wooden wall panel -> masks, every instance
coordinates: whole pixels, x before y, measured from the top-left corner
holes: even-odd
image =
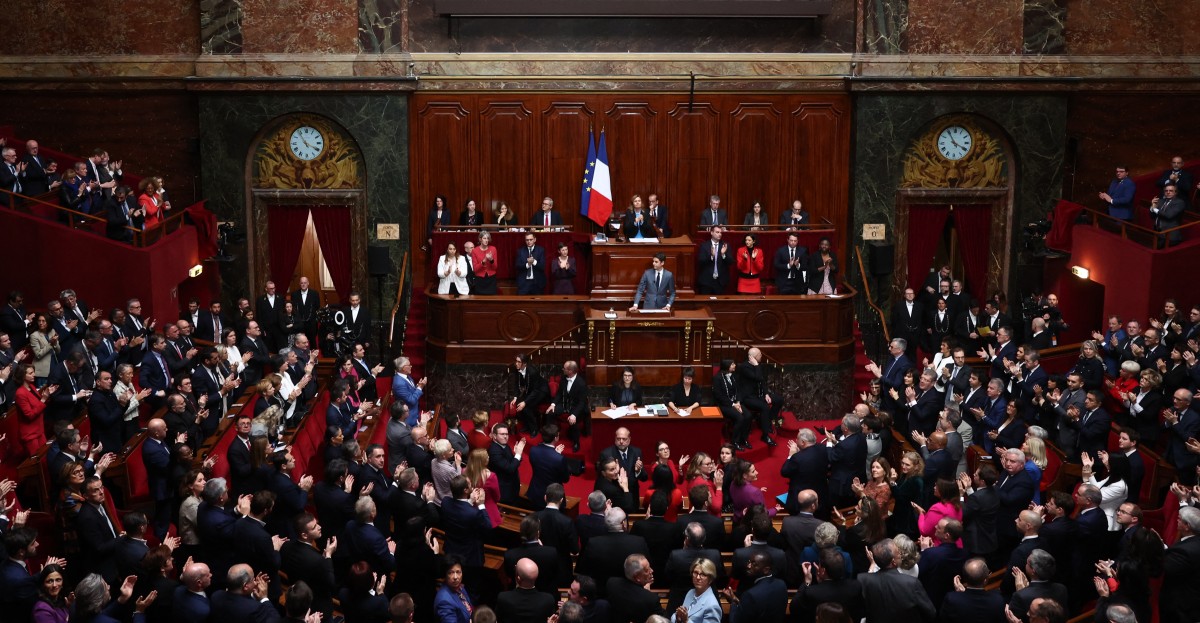
[[[537,195],[532,203],[524,207],[522,218],[527,219],[540,208],[540,201],[544,195],[555,199],[555,208],[562,216],[565,224],[587,228],[586,220],[579,212],[583,174],[585,163],[588,127],[593,123],[595,114],[591,107],[575,98],[562,98],[554,96],[546,96],[547,102],[541,108],[543,135],[544,139],[537,150],[543,171],[554,172],[541,180],[534,180]]]
[[[780,130],[783,113],[773,102],[753,102],[740,105],[730,113],[729,153],[729,200],[722,200],[722,206],[727,210],[731,224],[740,224],[749,212],[754,201],[762,201],[771,223],[776,223],[783,206],[771,199],[785,194],[782,187],[786,180],[774,167],[763,165],[781,157],[783,137]]]
[[[658,119],[661,115],[650,102],[620,99],[613,102],[605,111],[603,124],[606,130],[610,156],[615,164],[612,171],[615,209],[629,207],[633,193],[641,195],[644,202],[649,194],[665,192],[665,188],[656,186],[663,178],[662,174],[665,169],[664,146],[659,135]]]
[[[722,189],[716,182],[720,177],[720,130],[721,114],[713,104],[696,102],[691,111],[685,102],[677,104],[669,114],[666,155],[670,173],[668,177],[668,195],[661,201],[672,209],[671,220],[674,231],[681,234],[688,233],[693,229],[689,224],[699,223],[699,212],[708,205],[708,197],[712,194],[722,195]]]
[[[834,244],[844,265],[849,217],[850,108],[848,95],[740,93],[712,94],[689,101],[672,93],[574,93],[416,94],[411,125],[412,227],[423,229],[434,194],[446,194],[457,212],[468,197],[476,199],[485,210],[501,198],[515,209],[522,224],[538,209],[542,196],[551,196],[566,223],[587,232],[595,229],[578,211],[588,126],[607,130],[615,209],[624,209],[633,194],[657,193],[669,210],[676,233],[692,233],[710,194],[719,194],[732,222],[740,224],[752,200],[762,200],[775,221],[795,198],[801,198],[817,223],[826,218],[839,232]],[[424,266],[428,259],[417,249],[414,266]]]

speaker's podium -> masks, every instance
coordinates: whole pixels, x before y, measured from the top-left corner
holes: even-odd
[[[682,370],[687,367],[695,367],[695,382],[701,385],[711,385],[710,342],[715,320],[708,308],[702,306],[698,309],[643,312],[627,312],[627,303],[612,311],[593,309],[586,310],[588,364],[586,369],[589,383],[594,386],[608,386],[620,379],[625,366],[631,366],[641,386],[672,386],[680,381]]]
[[[665,268],[674,273],[677,295],[694,296],[695,270],[695,243],[687,235],[677,237],[659,239],[655,242],[592,242],[593,281],[591,293],[593,298],[616,298],[626,301],[625,308],[633,300],[640,279],[644,272],[651,267],[651,260],[658,253],[664,253],[666,257]]]

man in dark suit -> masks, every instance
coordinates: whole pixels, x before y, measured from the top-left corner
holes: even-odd
[[[336,458],[325,464],[324,478],[313,486],[311,496],[318,515],[322,532],[336,538],[336,534],[354,517],[354,504],[357,499],[346,485],[348,474],[348,464],[344,458]]]
[[[536,228],[543,228],[558,227],[563,225],[563,221],[560,213],[554,209],[554,200],[549,197],[544,197],[540,207],[540,211],[534,214],[530,220],[530,225]]]
[[[1098,458],[1098,452],[1107,448],[1108,437],[1111,427],[1111,417],[1101,406],[1103,399],[1103,393],[1097,389],[1086,392],[1083,408],[1072,410],[1068,408],[1067,417],[1061,424],[1077,432],[1078,438],[1078,448],[1080,455],[1087,452],[1094,460]]]
[[[18,527],[4,534],[4,545],[7,556],[0,563],[0,583],[5,587],[0,593],[0,605],[7,616],[11,616],[13,621],[23,623],[31,620],[30,615],[39,595],[38,576],[33,571],[31,560],[38,555],[37,531],[28,527]],[[57,562],[56,558],[46,562]]]
[[[721,200],[719,196],[714,194],[710,196],[708,207],[701,212],[700,221],[700,227],[702,228],[716,225],[727,226],[729,222],[726,210],[719,207]]]
[[[548,397],[549,389],[545,380],[529,363],[528,355],[521,353],[514,358],[513,370],[509,373],[506,409],[512,409],[525,427],[527,434],[532,437],[539,432],[540,406]]]
[[[197,339],[220,344],[222,333],[232,326],[221,311],[222,303],[218,300],[213,300],[207,310],[200,310],[197,314],[197,323],[194,330],[194,335]]]
[[[759,514],[754,517],[751,524],[750,544],[746,546],[737,548],[733,552],[731,567],[731,577],[739,581],[739,594],[743,593],[751,586],[747,572],[750,560],[759,553],[765,553],[770,557],[771,569],[783,570],[788,566],[787,555],[782,549],[769,545],[768,541],[773,531],[771,518],[765,514]]]
[[[283,313],[285,304],[284,297],[276,294],[276,284],[272,281],[267,281],[264,288],[264,294],[255,301],[255,319],[261,326],[266,328],[264,338],[269,345],[271,352],[277,352],[287,344],[286,338],[277,327],[279,326],[279,317]]]
[[[455,476],[450,483],[451,496],[443,498],[440,512],[446,540],[445,549],[448,554],[461,556],[466,565],[483,565],[483,539],[490,532],[492,525],[483,505],[484,494],[481,488],[471,489],[465,476]]]
[[[558,554],[553,547],[544,544],[541,538],[541,520],[535,515],[528,515],[520,522],[520,530],[522,545],[511,547],[504,553],[502,569],[507,576],[520,584],[520,560],[527,559],[535,564],[533,582],[530,587],[557,598],[559,588],[569,583],[570,576],[560,576]]]
[[[781,533],[787,544],[787,564],[785,576],[790,585],[798,585],[802,579],[800,559],[804,549],[814,543],[816,528],[823,522],[814,515],[819,505],[819,496],[813,489],[806,489],[789,495],[789,504],[792,509],[791,515],[783,519]]]
[[[733,589],[727,588],[721,592],[731,602],[730,615],[730,623],[747,623],[777,621],[783,621],[787,605],[787,588],[784,582],[773,575],[772,558],[770,554],[761,551],[753,554],[746,565],[746,577],[743,583],[748,585],[739,595],[735,595]]]
[[[166,346],[166,340],[164,336],[157,334],[147,337],[150,348],[143,357],[139,375],[140,387],[151,389],[152,393],[147,398],[147,403],[156,411],[164,406],[167,393],[170,391],[172,380],[165,354]]]
[[[561,414],[567,416],[568,437],[572,442],[574,452],[579,452],[581,434],[591,436],[590,407],[586,382],[579,373],[578,362],[571,360],[563,363],[563,375],[559,382],[558,390],[546,413],[547,418]]]
[[[1023,571],[1018,570],[1016,581],[1016,590],[1008,605],[1013,615],[1022,620],[1030,620],[1029,615],[1030,607],[1036,599],[1051,599],[1066,608],[1069,601],[1068,587],[1050,580],[1055,577],[1057,562],[1046,550],[1035,549],[1029,555]],[[1092,586],[1091,573],[1085,579],[1087,586]]]
[[[1181,226],[1182,220],[1182,215],[1186,207],[1186,203],[1179,195],[1179,187],[1172,184],[1163,186],[1163,198],[1153,198],[1149,211],[1153,221],[1155,230],[1160,232]],[[1176,244],[1182,240],[1182,233],[1177,230],[1169,234],[1168,240],[1170,244]]]
[[[954,480],[956,475],[958,464],[946,449],[947,441],[947,434],[939,430],[934,432],[927,438],[918,435],[917,440],[921,444],[918,449],[925,460],[925,468],[923,474],[925,500],[932,500],[936,485],[939,479]]]
[[[897,567],[899,558],[897,550],[891,539],[884,539],[871,547],[872,557],[881,570],[877,573],[859,574],[858,579],[862,585],[868,623],[881,623],[921,621],[930,622],[934,620],[936,610],[918,579],[900,573]]]
[[[1036,486],[1031,477],[1024,469],[1024,453],[1018,448],[1009,448],[1002,457],[1001,463],[1004,470],[996,484],[995,490],[1000,502],[996,520],[998,543],[1002,551],[1007,551],[1016,546],[1020,537],[1016,529],[1016,521],[1021,511],[1027,509],[1033,497]]]
[[[940,413],[944,406],[945,402],[944,394],[937,390],[936,385],[937,376],[934,371],[927,369],[920,373],[917,387],[909,387],[904,389],[903,402],[901,409],[907,413],[907,424],[906,431],[916,431],[925,436],[929,436],[937,427]]]
[[[232,527],[231,542],[237,545],[232,554],[232,562],[248,564],[273,578],[277,577],[280,564],[279,550],[286,538],[271,535],[266,528],[265,522],[275,505],[275,494],[265,490],[254,494],[250,503],[250,512],[236,521]]]
[[[228,589],[212,593],[210,621],[244,621],[256,623],[279,623],[281,619],[278,612],[269,601],[269,580],[255,576],[255,570],[250,565],[240,564],[229,569],[226,578]]]
[[[981,326],[988,328],[988,335],[982,339],[984,343],[989,343],[998,348],[1001,344],[999,334],[1001,328],[1009,328],[1008,336],[1011,341],[1012,333],[1012,322],[1010,317],[1001,311],[994,300],[990,299],[984,302],[983,311],[981,318]]]
[[[171,603],[171,619],[183,623],[207,623],[211,608],[207,592],[212,582],[213,575],[206,563],[194,562],[183,567],[180,577],[180,585],[175,588],[173,599]]]
[[[648,480],[648,474],[644,467],[642,450],[638,447],[631,445],[631,434],[628,428],[619,427],[615,433],[614,444],[602,450],[599,456],[601,461],[610,458],[615,459],[628,477],[631,506],[625,509],[628,514],[636,513],[641,504],[641,500],[639,482],[644,482]]]
[[[904,397],[905,386],[903,380],[906,372],[913,367],[912,361],[904,354],[908,346],[904,339],[896,338],[889,343],[889,357],[883,366],[871,361],[866,369],[879,379],[881,386],[883,403],[894,412],[899,404],[899,398],[894,399],[890,395],[892,390],[896,391],[899,397]]]
[[[552,483],[546,487],[544,498],[546,506],[534,514],[540,521],[540,539],[542,543],[555,549],[558,555],[559,563],[558,579],[565,581],[571,577],[571,556],[580,552],[579,538],[574,523],[561,509],[565,499],[565,492],[562,484]]]
[[[1004,611],[1006,605],[1002,595],[997,591],[985,591],[984,587],[990,572],[983,558],[972,558],[963,565],[963,573],[959,578],[964,588],[947,593],[942,603],[938,619],[939,623],[955,623],[961,621],[970,621],[974,623],[1008,623]]]
[[[1021,539],[1010,555],[1005,567],[1007,571],[1002,581],[1001,590],[1005,596],[1010,597],[1015,591],[1015,577],[1011,569],[1023,569],[1030,554],[1037,549],[1045,549],[1039,537],[1039,532],[1043,524],[1043,516],[1032,510],[1022,510],[1018,516],[1016,523],[1016,528]]]
[[[92,425],[91,436],[106,449],[116,451],[122,447],[122,441],[121,430],[125,408],[118,401],[112,389],[113,385],[113,375],[105,370],[98,373],[95,389],[88,400],[88,417]]]
[[[1091,579],[1094,574],[1094,566],[1097,561],[1113,558],[1113,542],[1108,529],[1108,519],[1106,514],[1100,507],[1102,496],[1099,488],[1093,485],[1084,484],[1075,489],[1074,502],[1079,511],[1076,517],[1077,535],[1077,544],[1072,555],[1072,589],[1081,592],[1091,585]]]
[[[924,324],[926,316],[926,311],[922,304],[916,300],[916,293],[911,287],[904,290],[904,298],[893,306],[891,318],[891,335],[895,338],[900,338],[906,340],[906,354],[909,359],[915,360],[917,346],[924,333]]]
[[[1162,623],[1185,623],[1194,619],[1196,614],[1200,609],[1200,592],[1195,589],[1200,581],[1200,540],[1196,536],[1200,531],[1200,510],[1189,506],[1181,508],[1177,519],[1179,540],[1166,550],[1162,586],[1160,598],[1160,615]]]
[[[28,343],[28,322],[32,322],[32,314],[28,313],[23,304],[24,300],[21,291],[14,290],[9,293],[7,303],[0,310],[0,331],[10,335],[14,351],[19,351],[25,348]]]
[[[676,524],[679,534],[684,534],[688,524],[694,522],[704,527],[706,534],[706,543],[709,547],[724,549],[727,536],[724,523],[720,515],[714,515],[710,510],[710,505],[712,501],[710,487],[703,485],[695,485],[687,493],[690,506],[689,512],[677,515]],[[729,549],[723,551],[733,551]]]
[[[1194,394],[1186,388],[1176,389],[1172,397],[1172,406],[1162,412],[1163,422],[1167,432],[1167,449],[1164,458],[1176,468],[1179,479],[1185,485],[1194,485],[1196,481],[1196,469],[1200,456],[1188,450],[1187,441],[1200,435],[1200,415],[1190,407]]]
[[[144,513],[137,511],[131,511],[122,516],[122,526],[125,530],[124,534],[118,537],[114,555],[118,577],[122,578],[136,574],[140,571],[142,559],[148,553],[149,549],[146,539],[146,534],[148,527],[148,520]]]
[[[999,478],[996,468],[988,463],[978,466],[973,477],[963,473],[959,478],[959,485],[966,495],[963,503],[964,547],[969,555],[985,558],[994,557],[998,547],[997,527],[996,523],[1000,504],[1000,499],[993,487]]]
[[[715,295],[724,293],[729,282],[730,276],[730,267],[734,260],[734,255],[727,242],[722,241],[723,228],[719,225],[710,227],[710,241],[696,251],[699,263],[696,279],[696,294],[708,294]]]
[[[807,248],[798,244],[799,238],[795,232],[790,232],[787,237],[787,244],[781,247],[776,251],[773,261],[773,266],[776,277],[776,286],[779,294],[795,295],[808,293],[808,267]]]
[[[588,513],[578,514],[574,522],[577,535],[579,539],[581,553],[585,550],[590,539],[608,532],[604,520],[604,514],[613,505],[604,493],[598,490],[593,490],[587,498]]]
[[[586,574],[597,580],[597,587],[609,587],[609,578],[619,578],[625,574],[623,565],[629,555],[638,555],[645,559],[649,554],[649,547],[643,537],[632,535],[626,532],[626,513],[615,504],[604,512],[604,522],[607,532],[591,538],[580,556],[577,567],[577,572]]]
[[[391,522],[389,499],[395,486],[396,470],[388,473],[386,453],[382,445],[372,444],[365,449],[365,462],[359,470],[355,487],[358,492],[368,485],[372,485],[369,495],[375,502],[376,512],[376,517],[375,521],[383,533],[388,533]],[[412,465],[420,471],[413,461]]]
[[[348,304],[344,310],[345,322],[349,329],[349,333],[352,343],[369,345],[371,341],[371,321],[369,312],[361,303],[361,294],[356,290],[352,290],[348,296]]]
[[[263,378],[265,367],[272,363],[271,355],[262,337],[262,331],[258,321],[252,320],[247,323],[246,334],[241,343],[241,350],[244,356],[249,352],[250,356],[243,373],[243,382],[248,386],[256,384]]]
[[[647,196],[648,206],[648,213],[652,222],[661,232],[663,237],[672,237],[672,231],[669,222],[669,211],[666,206],[660,205],[658,196],[653,193]]]
[[[231,493],[236,499],[245,494],[253,493],[252,470],[250,459],[250,431],[252,423],[252,419],[249,414],[244,413],[237,416],[234,422],[236,433],[226,452],[226,458],[229,469],[229,475],[231,487]]]
[[[52,363],[47,385],[57,386],[57,390],[48,398],[43,418],[48,421],[47,427],[51,428],[53,422],[64,421],[73,421],[81,412],[92,392],[90,388],[84,387],[80,381],[80,374],[85,364],[85,355],[78,350],[64,356],[63,362]]]
[[[1077,547],[1078,525],[1071,516],[1075,508],[1075,504],[1072,492],[1056,491],[1048,494],[1043,510],[1043,523],[1039,533],[1040,548],[1046,550],[1057,560],[1063,561],[1054,580],[1064,584],[1070,581],[1071,565],[1065,564],[1071,560]]]
[[[802,428],[797,435],[797,440],[788,442],[789,456],[781,467],[780,474],[789,480],[786,507],[790,514],[795,515],[799,509],[798,494],[804,490],[812,490],[818,499],[828,499],[827,475],[829,466],[828,449],[824,444],[818,444],[813,429]]]
[[[52,183],[49,178],[46,170],[50,163],[44,156],[39,155],[39,143],[35,140],[27,140],[25,147],[25,153],[20,161],[24,166],[21,182],[23,187],[22,194],[32,197],[44,194],[57,188],[62,182]]]
[[[665,517],[670,499],[666,491],[655,491],[650,497],[647,507],[647,518],[634,522],[630,531],[632,535],[644,537],[650,548],[649,559],[652,567],[665,569],[668,557],[678,536],[678,528],[674,522],[666,522]],[[665,588],[666,579],[663,575],[656,584],[656,588]]]
[[[117,570],[115,554],[119,545],[119,531],[105,508],[105,488],[98,477],[92,477],[84,485],[85,502],[81,504],[76,523],[76,528],[81,554],[80,559],[82,574],[95,573],[99,574],[112,584],[117,580]]]
[[[640,279],[634,301],[629,311],[634,313],[645,296],[645,303],[643,308],[647,310],[670,309],[675,300],[676,294],[675,280],[672,272],[665,269],[666,253],[657,253],[652,260],[652,267],[646,270]]]
[[[536,244],[536,234],[527,231],[524,238],[525,244],[516,251],[514,273],[516,278],[518,295],[538,295],[545,293],[546,277],[546,256],[544,248]]]
[[[723,586],[725,581],[725,569],[719,549],[712,547],[706,547],[706,532],[703,526],[696,522],[689,522],[683,531],[683,547],[671,550],[665,565],[665,580],[669,591],[667,611],[672,612],[682,603],[688,591],[693,588],[691,573],[691,566],[698,559],[706,559],[712,562],[718,573],[714,586]]]
[[[345,574],[352,564],[358,561],[366,561],[374,573],[386,574],[396,569],[396,543],[385,538],[384,533],[375,525],[376,515],[375,502],[368,496],[361,496],[355,504],[355,519],[346,525],[338,538],[338,546],[334,554],[335,573]]]
[[[169,530],[171,515],[171,502],[175,499],[169,486],[171,462],[171,451],[167,444],[167,426],[164,420],[155,417],[147,425],[147,436],[141,447],[142,459],[145,465],[147,482],[150,496],[154,502],[155,510],[153,527],[156,538],[161,542]]]
[[[856,498],[851,486],[854,478],[859,478],[861,482],[866,480],[865,473],[867,450],[866,440],[861,431],[861,424],[857,415],[847,414],[842,419],[840,440],[834,436],[834,431],[826,431],[830,465],[829,489],[835,506],[846,506],[855,504]]]
[[[777,445],[770,435],[773,431],[773,425],[783,407],[783,400],[768,388],[766,377],[767,371],[761,363],[763,355],[760,349],[753,347],[747,350],[747,361],[737,367],[739,399],[745,408],[758,415],[762,439],[770,448]]]
[[[331,558],[337,547],[337,539],[331,536],[323,550],[316,545],[322,536],[322,529],[316,518],[304,511],[293,520],[293,529],[298,538],[284,543],[280,550],[281,570],[292,584],[302,581],[311,589],[313,596],[312,609],[329,615],[332,611],[332,599],[336,593],[337,587]]]
[[[496,603],[496,614],[499,621],[518,623],[527,622],[541,623],[555,613],[557,604],[557,589],[551,593],[544,592],[535,588],[541,574],[541,567],[533,560],[527,557],[522,557],[515,562],[514,569],[515,585],[513,589],[499,594]],[[556,565],[551,561],[551,567]]]
[[[651,615],[663,615],[658,596],[644,587],[653,582],[654,572],[646,557],[638,553],[631,553],[621,559],[621,571],[606,580],[606,593],[611,609],[610,620],[614,623],[644,623]]]
[[[359,391],[361,399],[365,402],[376,401],[379,397],[378,392],[377,377],[385,369],[382,364],[369,365],[366,358],[366,346],[362,343],[355,343],[352,352],[352,360],[354,368],[360,378],[367,381]]]
[[[577,475],[582,473],[582,464],[562,456],[558,442],[559,433],[557,424],[549,423],[542,427],[542,443],[529,449],[529,460],[532,474],[527,491],[526,498],[535,509],[541,509],[545,503],[548,487],[554,484],[565,485],[573,474]]]
[[[1012,341],[1012,329],[1006,326],[1002,326],[994,334],[994,343],[987,343],[986,348],[982,348],[976,353],[984,360],[991,363],[990,374],[991,378],[1006,378],[1007,373],[1006,366],[1010,363],[1017,360],[1016,351],[1016,346]]]
[[[494,425],[491,432],[492,442],[488,449],[489,459],[488,468],[496,474],[501,493],[500,501],[505,504],[516,505],[520,497],[520,489],[519,468],[526,441],[522,439],[517,442],[515,451],[508,446],[510,431],[507,424],[501,422]]]
[[[294,316],[297,328],[302,330],[306,335],[312,336],[318,341],[316,313],[321,306],[320,293],[310,288],[310,280],[303,276],[299,280],[299,288],[291,293],[291,299],[293,306]]]
[[[791,604],[791,622],[796,623],[813,623],[815,619],[815,610],[821,603],[834,602],[841,604],[853,621],[860,621],[865,611],[861,585],[857,579],[847,577],[845,566],[845,558],[834,548],[822,548],[819,552],[819,566],[806,562],[803,568],[803,575]]]

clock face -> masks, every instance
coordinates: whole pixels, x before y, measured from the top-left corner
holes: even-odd
[[[937,147],[942,156],[950,160],[960,160],[970,152],[973,144],[972,136],[966,128],[958,125],[951,125],[942,130],[937,139]]]
[[[323,152],[324,146],[324,138],[320,131],[310,126],[300,126],[292,132],[289,143],[292,153],[301,160],[313,160]]]

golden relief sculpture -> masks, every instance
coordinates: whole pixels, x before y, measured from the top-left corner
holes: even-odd
[[[252,182],[254,188],[265,189],[335,190],[364,188],[362,173],[365,169],[359,150],[343,131],[319,116],[302,114],[288,117],[262,139],[255,152]],[[323,142],[316,156],[309,159],[298,157],[291,145],[298,128],[316,130]]]
[[[983,129],[969,116],[955,116],[941,119],[915,140],[905,152],[900,188],[925,188],[936,189],[953,188],[968,189],[1003,188],[1008,186],[1007,161],[1000,141],[997,137]],[[968,133],[970,141],[965,154],[955,159],[946,156],[946,138],[948,130]],[[943,149],[939,149],[939,139],[942,139]],[[951,151],[950,156],[959,156]]]

